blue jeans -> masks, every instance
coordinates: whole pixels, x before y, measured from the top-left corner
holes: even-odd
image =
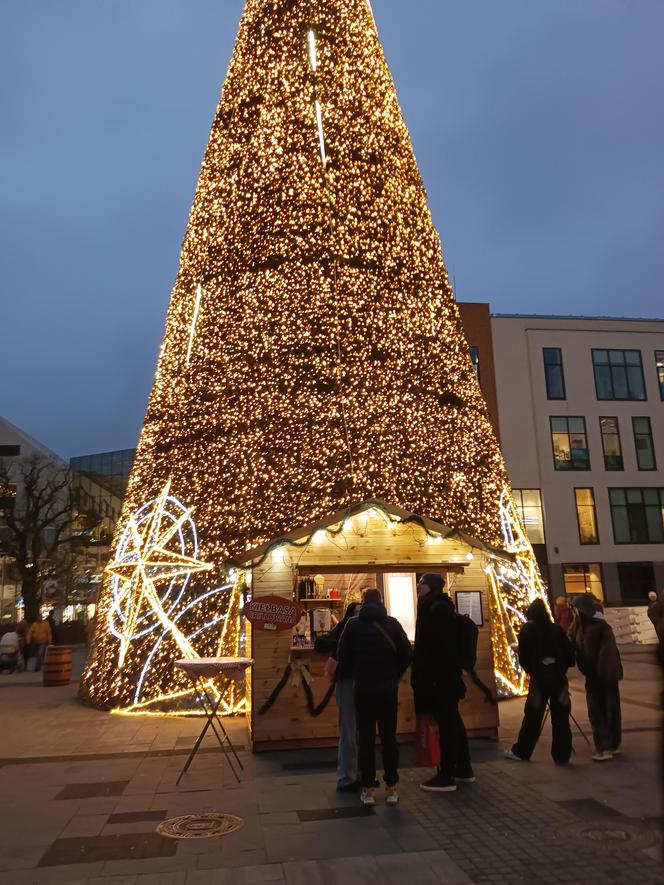
[[[40,643],[33,646],[36,652],[35,672],[41,671],[48,643]]]
[[[338,718],[339,738],[337,768],[337,786],[341,787],[356,783],[358,779],[358,748],[353,679],[343,679],[335,685],[335,696],[338,709]]]

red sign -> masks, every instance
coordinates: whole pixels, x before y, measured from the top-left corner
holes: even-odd
[[[299,607],[289,599],[274,595],[268,595],[255,598],[244,607],[244,614],[251,623],[258,629],[273,631],[279,631],[291,628],[299,622],[301,616]]]

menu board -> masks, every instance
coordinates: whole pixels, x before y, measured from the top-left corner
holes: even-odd
[[[480,591],[457,591],[455,595],[456,597],[456,606],[458,614],[463,615],[468,615],[475,624],[479,627],[483,626],[482,599],[482,595]]]

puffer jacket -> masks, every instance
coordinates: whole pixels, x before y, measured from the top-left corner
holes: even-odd
[[[573,646],[560,626],[552,622],[545,604],[542,599],[537,599],[529,607],[526,613],[527,621],[519,631],[518,652],[520,664],[533,681],[542,688],[555,690],[564,684],[568,668],[574,666],[575,659]]]
[[[337,649],[337,660],[344,674],[353,678],[356,686],[365,689],[382,689],[398,683],[411,661],[411,648],[410,643],[400,623],[394,618],[388,616],[384,605],[376,602],[363,604],[357,617],[352,618],[348,621],[339,641]]]
[[[457,616],[451,599],[440,591],[432,590],[418,602],[418,607],[411,679],[417,713],[430,713],[438,704],[448,699],[462,699],[466,693],[458,642]]]
[[[33,623],[28,632],[27,641],[30,644],[34,644],[39,645],[52,643],[52,632],[51,627],[47,620],[44,620]]]

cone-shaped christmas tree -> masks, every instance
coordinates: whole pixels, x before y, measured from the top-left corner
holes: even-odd
[[[513,515],[504,465],[477,382],[408,135],[367,0],[248,0],[201,170],[144,425],[100,605],[94,648],[82,684],[82,695],[96,703],[147,710],[186,690],[169,666],[176,657],[237,651],[239,588],[224,581],[223,570],[247,552],[368,500],[381,500],[517,554],[508,586],[496,572],[497,658],[507,685],[516,679],[507,651],[512,613],[541,589],[531,551]]]

